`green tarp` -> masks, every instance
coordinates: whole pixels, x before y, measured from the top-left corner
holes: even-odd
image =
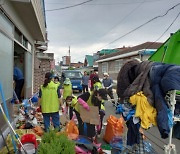
[[[180,65],[180,31],[179,29],[176,33],[172,34],[166,42],[149,58],[149,60],[158,62],[162,62],[164,63]]]

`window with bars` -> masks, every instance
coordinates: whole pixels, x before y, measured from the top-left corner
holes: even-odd
[[[108,72],[108,63],[106,62],[104,63],[102,63],[102,73],[107,72]]]
[[[119,72],[123,64],[123,59],[119,60],[116,60],[115,63],[114,68],[115,66],[115,72]]]

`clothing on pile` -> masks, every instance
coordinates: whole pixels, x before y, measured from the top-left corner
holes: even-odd
[[[135,144],[139,144],[140,142],[140,134],[139,130],[140,128],[140,124],[139,123],[135,124],[134,125],[133,118],[132,118],[126,122],[128,128],[127,137],[127,145],[130,145],[131,146]]]
[[[153,104],[153,96],[152,92],[150,88],[150,84],[148,74],[153,62],[147,61],[140,63],[136,60],[131,60],[124,64],[120,71],[118,75],[117,81],[117,94],[121,99],[128,98],[133,95],[140,91],[143,91],[148,100],[149,104]]]
[[[180,122],[178,122],[174,125],[173,130],[173,137],[179,139],[180,141],[180,130],[179,132],[180,128]]]
[[[138,60],[134,59],[132,60],[131,60],[127,62],[122,66],[117,78],[117,94],[119,98],[124,99],[124,92],[127,87],[131,84],[136,76],[135,75],[134,70],[135,72],[135,67],[139,64],[141,63]]]
[[[135,117],[139,117],[141,120],[141,127],[145,129],[147,129],[153,125],[151,124],[156,125],[156,119],[157,113],[155,108],[150,105],[148,101],[146,96],[144,95],[142,91],[130,97],[130,102],[132,105],[136,105]]]
[[[116,110],[116,114],[122,114],[123,117],[125,121],[127,121],[132,117],[133,117],[135,113],[135,109],[131,106],[129,104],[131,103],[127,103],[123,104],[120,104],[118,105]]]
[[[142,91],[150,105],[154,106],[157,112],[157,120],[156,118],[158,128],[160,132],[162,138],[167,138],[169,134],[170,130],[168,115],[168,105],[165,99],[165,96],[168,91],[173,90],[180,90],[180,66],[173,65],[155,62],[145,61],[140,63],[140,62],[134,59],[125,63],[122,67],[118,75],[117,82],[117,93],[118,97],[122,100],[124,100],[128,99],[135,94],[136,94],[141,91]]]
[[[151,68],[150,72],[151,88],[152,91],[154,96],[154,105],[157,111],[157,125],[160,132],[162,138],[167,138],[170,131],[170,129],[168,123],[168,106],[166,101],[165,98],[166,93],[171,90],[180,90],[180,66],[172,65],[161,63],[154,63]]]

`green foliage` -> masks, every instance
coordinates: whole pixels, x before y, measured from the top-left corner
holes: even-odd
[[[75,143],[67,138],[67,136],[63,134],[58,135],[57,136],[56,131],[51,130],[50,132],[44,134],[42,138],[42,140],[39,146],[38,150],[38,154],[75,154]]]
[[[69,67],[68,70],[76,70],[72,67]]]

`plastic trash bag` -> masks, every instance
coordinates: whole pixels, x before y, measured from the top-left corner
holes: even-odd
[[[122,117],[119,118],[119,119],[114,116],[110,115],[110,116],[107,120],[107,124],[105,132],[103,139],[107,142],[110,143],[110,142],[113,138],[118,136],[122,136],[122,135],[124,131],[124,121]]]
[[[65,131],[68,137],[69,138],[74,140],[78,138],[79,134],[79,132],[78,128],[73,120],[71,120],[67,123],[66,128],[66,130]]]

